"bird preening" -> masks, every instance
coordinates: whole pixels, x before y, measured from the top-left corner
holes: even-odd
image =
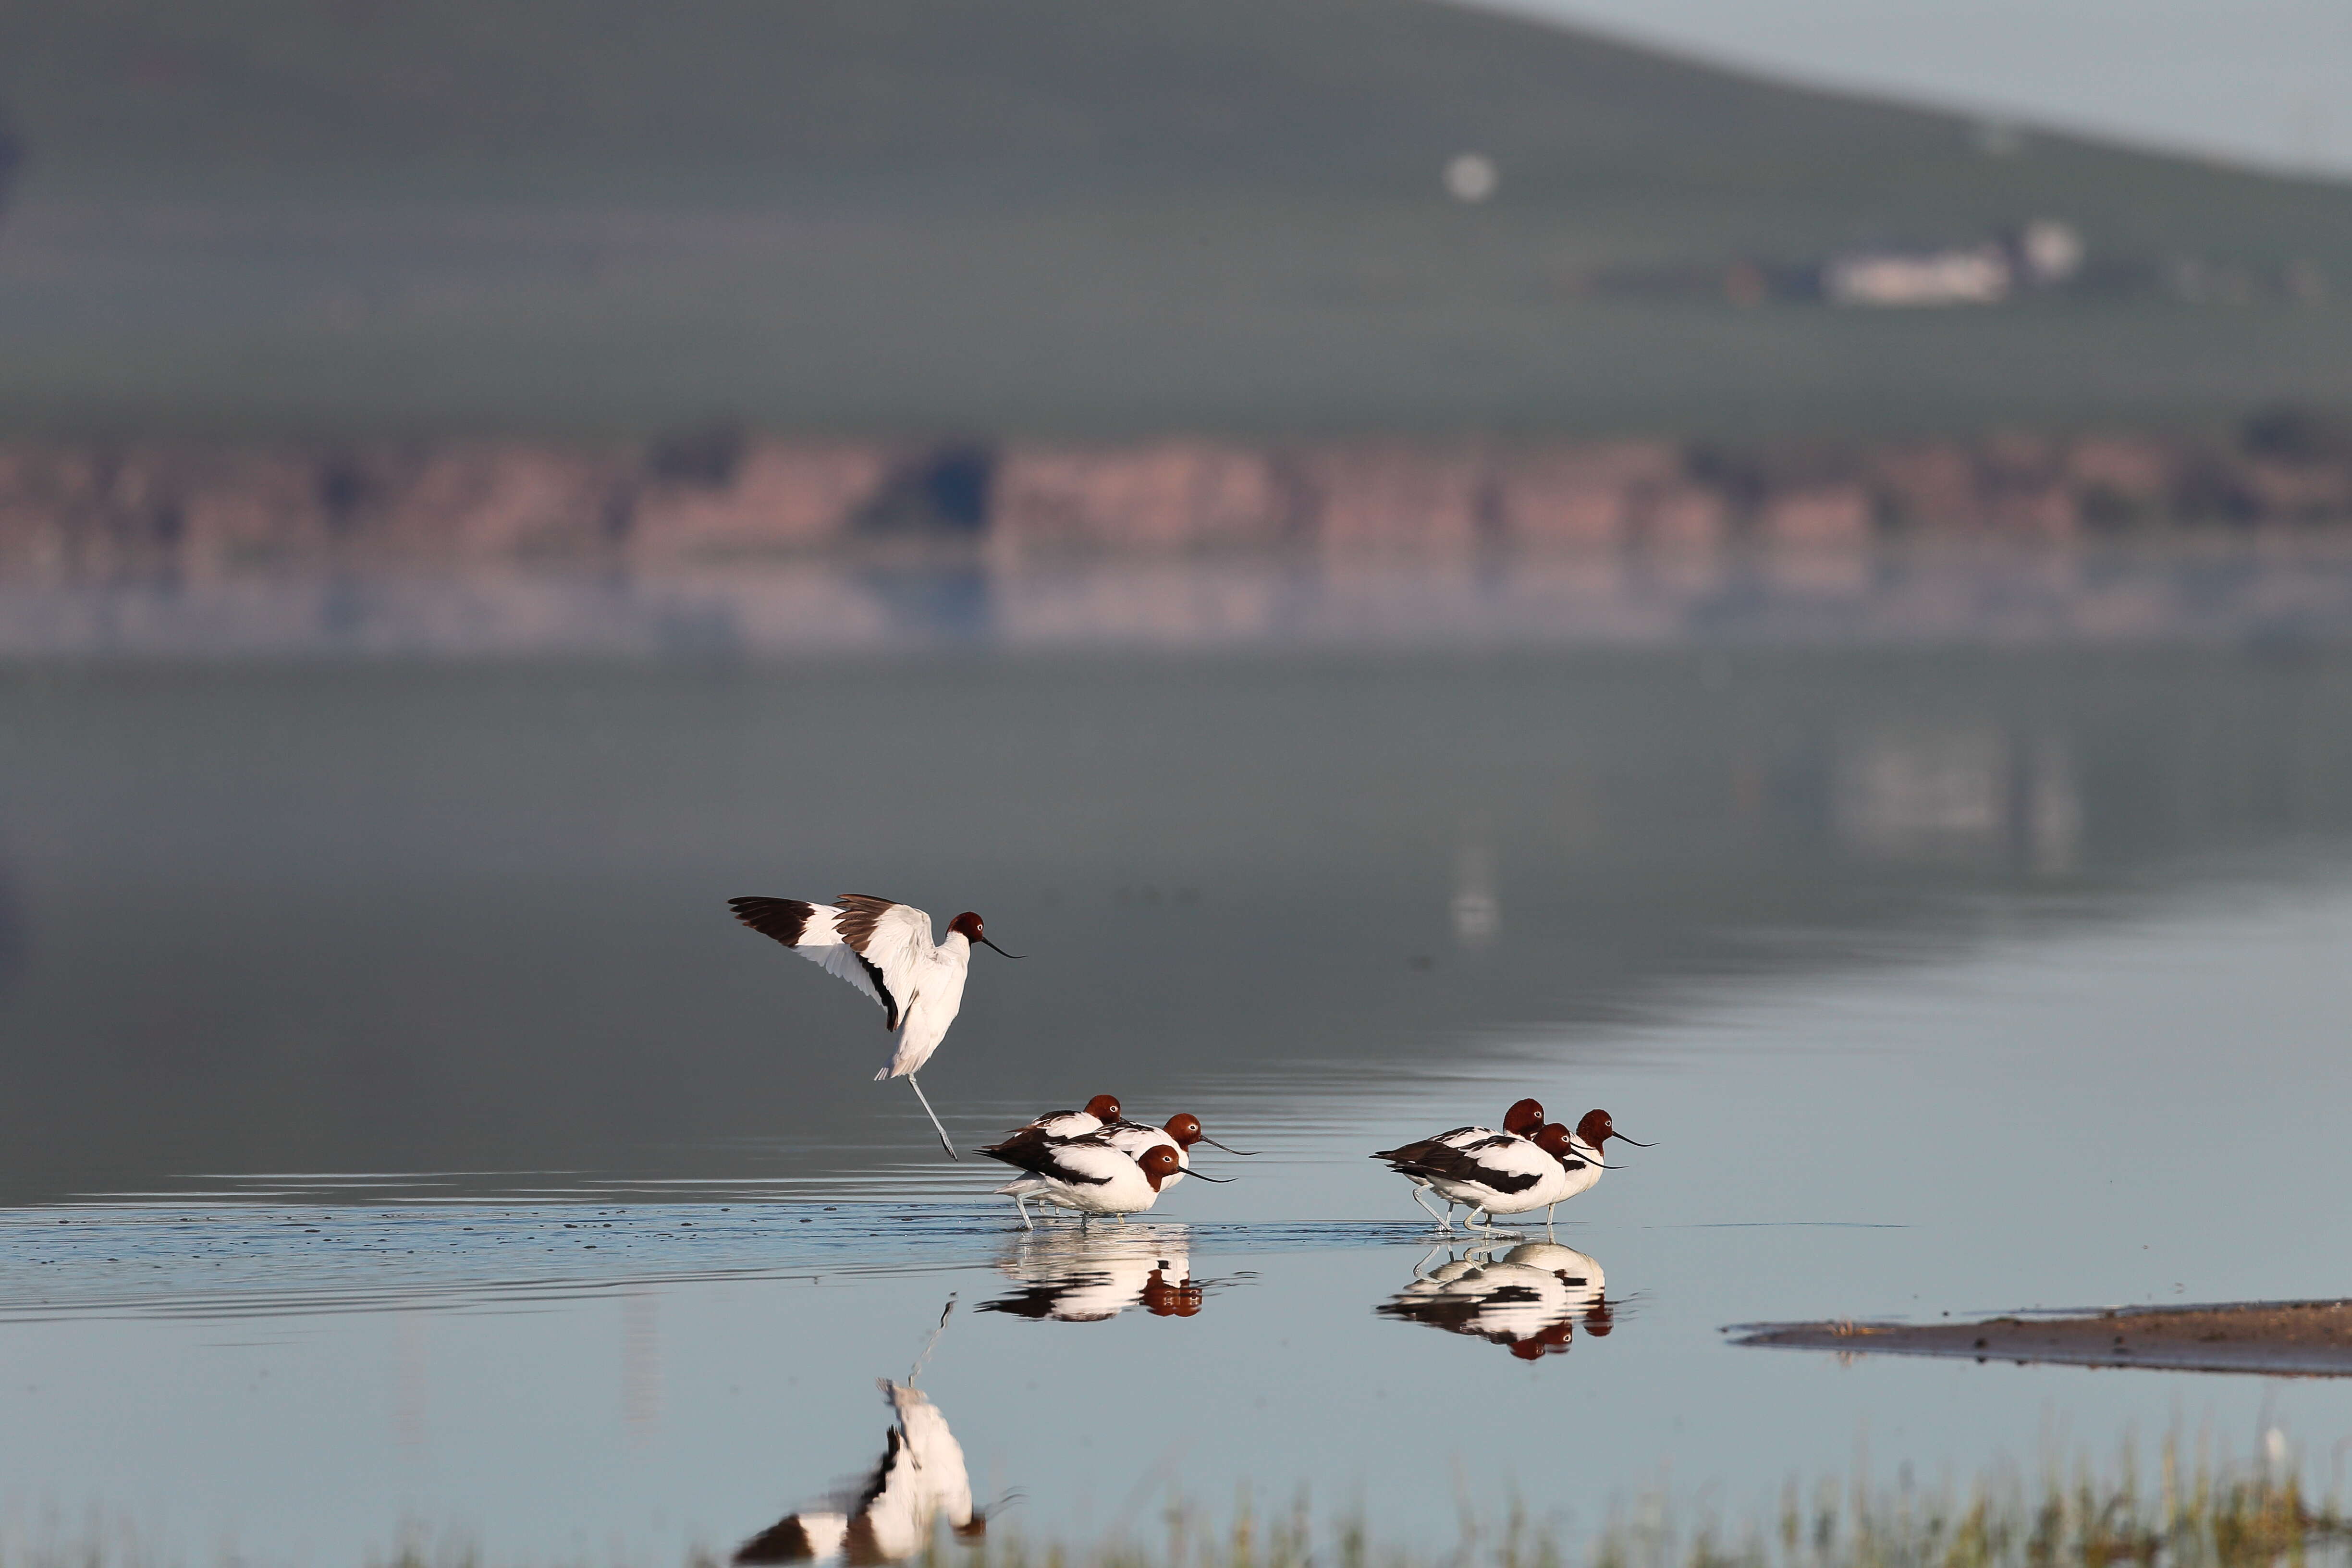
[[[930,915],[913,907],[869,895],[851,894],[826,904],[768,897],[736,897],[728,903],[740,922],[785,945],[856,987],[886,1010],[885,1029],[897,1035],[895,1048],[875,1079],[906,1077],[950,1158],[960,1158],[915,1076],[939,1047],[961,1006],[972,946],[982,945],[1015,959],[987,939],[982,916],[968,910],[950,921],[946,938],[934,942]]]

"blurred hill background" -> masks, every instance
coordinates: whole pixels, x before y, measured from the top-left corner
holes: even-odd
[[[1973,430],[2004,423],[2232,423],[2271,404],[2352,408],[2352,191],[1765,84],[1539,24],[1420,0],[723,0],[659,7],[615,0],[221,0],[197,8],[142,0],[0,4],[0,121],[18,158],[0,216],[0,423],[16,431],[326,435],[466,429],[638,434],[719,421],[810,431],[1117,436],[1160,430],[1791,434]],[[2035,220],[2066,225],[2085,249],[2064,285],[1940,310],[1843,308],[1817,297],[1822,267],[1858,249],[1984,247]]]

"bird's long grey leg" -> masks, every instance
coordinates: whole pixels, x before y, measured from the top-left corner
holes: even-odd
[[[943,1333],[956,1302],[956,1296],[951,1292],[945,1305],[939,1323],[929,1337],[923,1349],[911,1366],[906,1380],[907,1386],[912,1387],[924,1364]]]
[[[1441,1230],[1451,1232],[1451,1213],[1453,1205],[1449,1204],[1446,1212],[1441,1215],[1423,1199],[1427,1189],[1416,1185],[1412,1191],[1413,1201],[1437,1222]]]
[[[1025,1229],[1034,1229],[1034,1225],[1025,1206],[1025,1195],[1014,1193],[1015,1202]]]
[[[910,1073],[908,1077],[908,1080],[926,1112],[933,1123],[943,1149],[952,1160],[960,1160],[936,1114],[929,1106],[927,1098],[921,1089],[915,1075]]]

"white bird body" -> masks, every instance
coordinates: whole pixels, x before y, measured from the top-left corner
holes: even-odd
[[[1569,1151],[1560,1160],[1568,1176],[1565,1186],[1555,1202],[1564,1202],[1585,1192],[1597,1184],[1605,1168],[1601,1152],[1585,1141],[1581,1135],[1571,1136]]]
[[[908,905],[868,895],[852,894],[828,904],[761,897],[731,898],[730,907],[741,923],[782,943],[852,985],[886,1010],[886,1029],[898,1035],[891,1056],[874,1076],[877,1081],[905,1077],[930,1113],[915,1076],[935,1053],[960,1011],[973,941],[988,943],[980,916],[968,911],[954,918],[944,939],[934,942],[929,913]],[[933,1114],[943,1147],[955,1152]]]
[[[1123,1120],[1106,1124],[1100,1134],[1129,1159],[1139,1159],[1151,1147],[1166,1147],[1175,1152],[1179,1168],[1165,1178],[1160,1185],[1162,1192],[1181,1182],[1189,1167],[1189,1152],[1184,1144],[1165,1129]]]
[[[1558,1204],[1591,1189],[1604,1169],[1601,1151],[1610,1137],[1620,1137],[1605,1110],[1589,1111],[1574,1131],[1557,1123],[1545,1124],[1530,1138],[1504,1132],[1462,1143],[1428,1140],[1374,1154],[1400,1173],[1444,1197],[1450,1205],[1471,1205],[1473,1222],[1482,1209],[1488,1216],[1557,1208]]]
[[[1506,1113],[1502,1131],[1481,1125],[1459,1127],[1392,1151],[1381,1152],[1376,1158],[1391,1159],[1396,1155],[1412,1155],[1424,1149],[1444,1148],[1462,1151],[1485,1141],[1507,1134],[1532,1135],[1545,1123],[1541,1103],[1528,1097],[1514,1103]],[[1452,1211],[1457,1204],[1449,1197],[1445,1213],[1441,1215],[1421,1200],[1421,1192],[1433,1189],[1432,1180],[1410,1168],[1410,1162],[1392,1162],[1392,1165],[1415,1186],[1414,1201],[1441,1223],[1441,1226],[1450,1230]]]
[[[1156,1150],[1165,1158],[1166,1169],[1156,1184],[1160,1192],[1182,1180],[1189,1170],[1189,1147],[1205,1141],[1221,1149],[1227,1147],[1206,1138],[1199,1118],[1188,1112],[1177,1112],[1160,1128],[1123,1119],[1114,1096],[1097,1096],[1084,1113],[1058,1112],[1017,1130],[998,1143],[976,1151],[987,1156],[1033,1171],[1033,1176],[999,1190],[1003,1194],[1013,1196],[1026,1227],[1032,1224],[1025,1204],[1029,1196],[1051,1198],[1048,1178],[1038,1173],[1037,1163],[1048,1145],[1086,1149],[1106,1145],[1147,1169]],[[1051,1127],[1094,1120],[1101,1118],[1095,1130],[1071,1137],[1055,1137]],[[1061,1205],[1088,1212],[1106,1212],[1080,1203],[1066,1203]]]
[[[1179,1152],[1171,1146],[1152,1146],[1135,1158],[1120,1151],[1104,1131],[1076,1139],[1017,1138],[981,1152],[1027,1173],[996,1192],[1015,1197],[1026,1226],[1030,1223],[1024,1202],[1032,1197],[1088,1215],[1126,1215],[1150,1209],[1167,1178],[1179,1169]]]
[[[1098,1095],[1092,1098],[1083,1110],[1061,1110],[1044,1114],[1007,1134],[1007,1139],[1033,1136],[1054,1138],[1076,1138],[1100,1131],[1110,1122],[1120,1119],[1121,1108],[1115,1096]]]
[[[788,946],[856,989],[886,1010],[886,1028],[898,1034],[892,1055],[875,1076],[878,1081],[917,1073],[935,1051],[959,1012],[970,961],[971,943],[962,932],[951,930],[943,942],[934,942],[929,914],[913,907],[866,895],[847,895],[830,905],[784,900],[740,899],[730,900],[740,921]]]
[[[966,1458],[941,1415],[926,1395],[910,1385],[883,1384],[896,1417],[880,1464],[858,1487],[832,1495],[784,1519],[737,1551],[732,1562],[746,1564],[818,1561],[844,1555],[856,1563],[898,1562],[912,1557],[929,1544],[936,1520],[942,1515],[961,1532],[973,1529],[974,1518]]]
[[[1489,1140],[1510,1135],[1482,1125],[1473,1125],[1448,1131],[1423,1142],[1447,1148],[1464,1150]],[[1401,1167],[1396,1166],[1419,1191],[1433,1191],[1432,1178]],[[1445,1214],[1441,1217],[1440,1224],[1450,1230],[1453,1209],[1458,1205],[1453,1198],[1447,1197]],[[1413,1200],[1427,1212],[1434,1213],[1421,1199],[1417,1191]]]
[[[1577,1160],[1578,1170],[1571,1172],[1564,1162],[1533,1140],[1510,1133],[1497,1133],[1452,1151],[1458,1158],[1445,1162],[1432,1161],[1407,1173],[1423,1176],[1433,1191],[1448,1199],[1493,1215],[1521,1213],[1554,1205],[1567,1195],[1570,1183],[1584,1172],[1584,1162]]]

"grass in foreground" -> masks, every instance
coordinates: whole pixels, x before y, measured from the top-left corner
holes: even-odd
[[[2352,1520],[2340,1499],[2313,1500],[2286,1464],[2240,1466],[2166,1444],[2152,1489],[2129,1449],[2105,1470],[2078,1461],[2071,1476],[2055,1466],[2032,1481],[2015,1472],[1991,1471],[1966,1489],[1874,1487],[1866,1478],[1822,1483],[1809,1495],[1792,1482],[1776,1515],[1727,1522],[1654,1495],[1622,1511],[1579,1547],[1517,1504],[1497,1521],[1466,1507],[1453,1545],[1434,1552],[1383,1547],[1357,1516],[1318,1526],[1303,1495],[1286,1513],[1262,1517],[1245,1491],[1229,1521],[1216,1521],[1190,1503],[1170,1508],[1158,1545],[1124,1539],[1087,1545],[1034,1542],[1000,1526],[989,1539],[965,1545],[942,1529],[913,1562],[921,1568],[2352,1568]],[[87,1536],[33,1543],[0,1541],[0,1568],[163,1568],[187,1560]],[[484,1568],[480,1553],[460,1538],[419,1533],[364,1568]],[[691,1553],[687,1568],[724,1568],[732,1550]],[[224,1548],[218,1561],[241,1563],[243,1556]]]
[[[1385,1549],[1353,1518],[1319,1529],[1303,1500],[1282,1517],[1260,1518],[1244,1499],[1228,1525],[1212,1526],[1192,1508],[1171,1510],[1161,1544],[1039,1545],[1010,1536],[973,1550],[941,1540],[923,1559],[924,1568],[2108,1568],[2124,1563],[2173,1568],[2242,1568],[2352,1563],[2352,1519],[2336,1498],[2315,1501],[2284,1466],[2217,1464],[2202,1453],[2185,1462],[2178,1444],[2166,1444],[2152,1490],[2128,1451],[2105,1471],[2080,1463],[2070,1476],[2054,1468],[2032,1483],[2018,1474],[1989,1474],[1966,1490],[1874,1488],[1866,1479],[1824,1483],[1809,1497],[1792,1483],[1777,1515],[1731,1523],[1685,1513],[1661,1496],[1624,1511],[1579,1548],[1517,1506],[1498,1522],[1465,1514],[1453,1547],[1431,1553]]]

